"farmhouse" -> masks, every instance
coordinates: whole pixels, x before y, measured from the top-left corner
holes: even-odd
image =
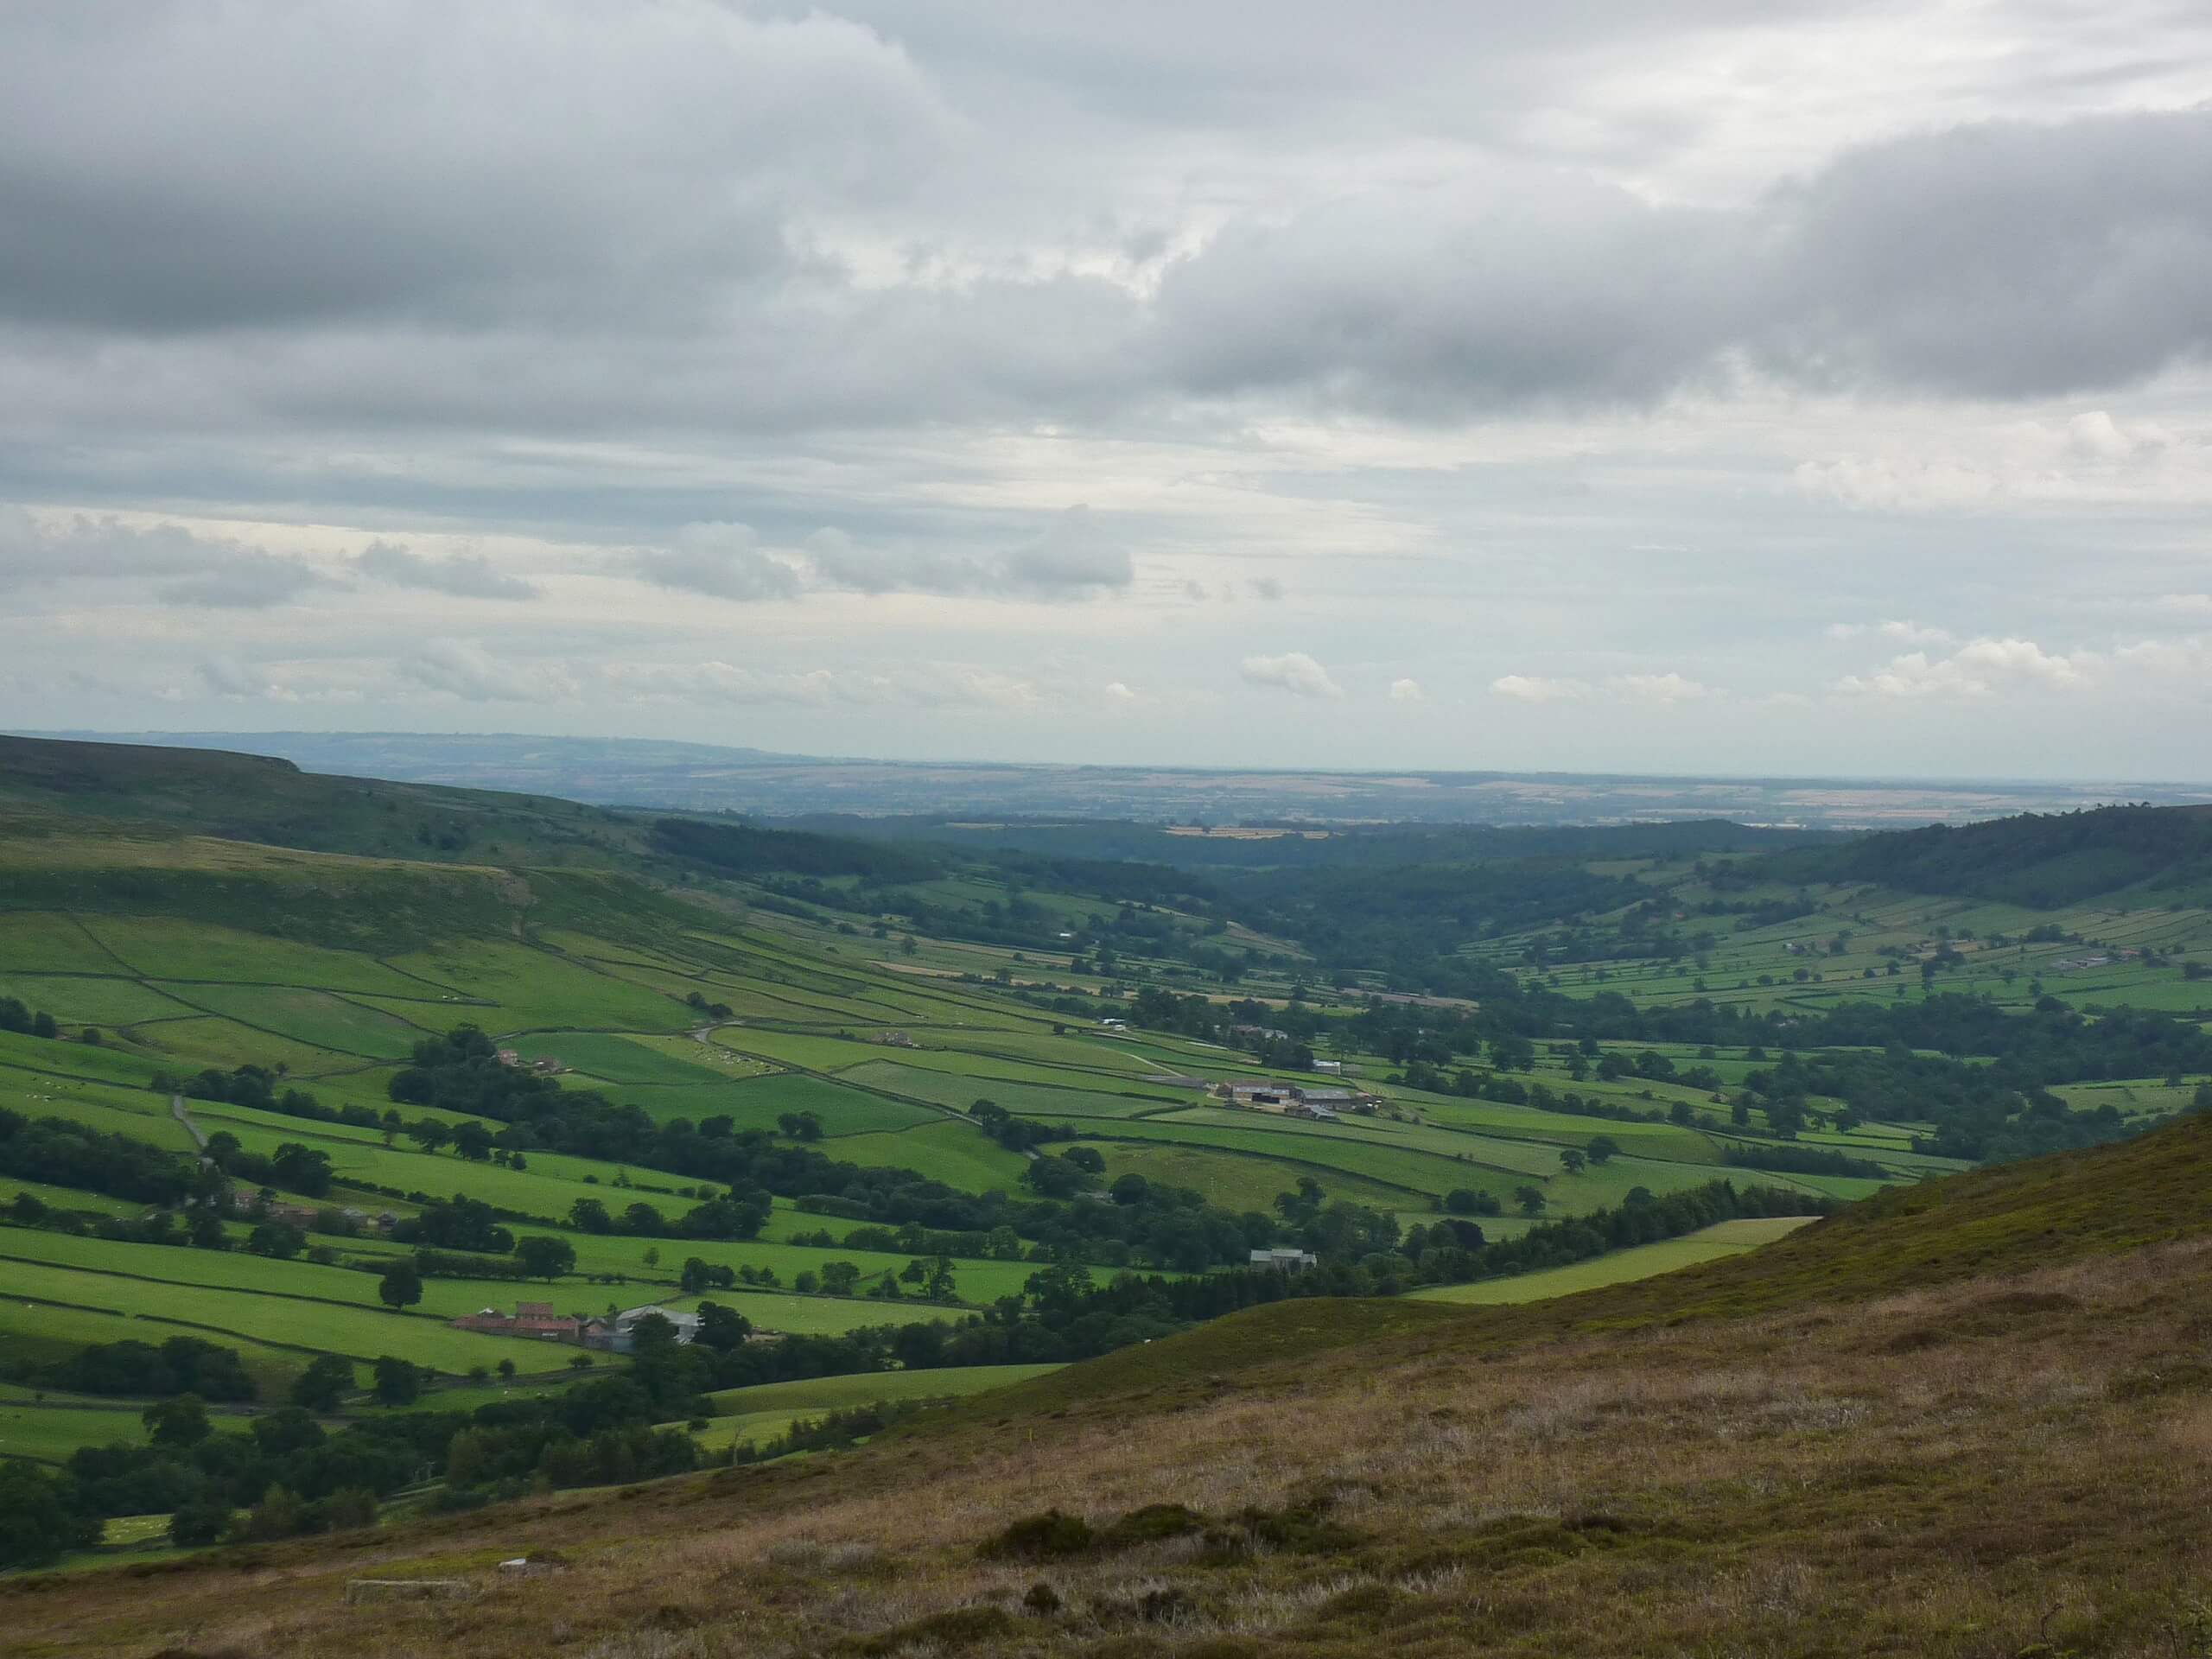
[[[610,1318],[585,1321],[580,1334],[584,1345],[624,1355],[635,1351],[635,1325],[648,1316],[658,1316],[673,1326],[677,1343],[688,1345],[696,1338],[700,1322],[697,1313],[675,1310],[658,1306],[645,1306],[623,1312]]]
[[[491,1307],[451,1320],[453,1327],[482,1333],[536,1338],[543,1340],[575,1342],[580,1338],[583,1323],[573,1317],[559,1316],[550,1302],[518,1302],[513,1315],[504,1314]]]
[[[1254,1249],[1249,1253],[1250,1265],[1256,1267],[1270,1267],[1287,1273],[1293,1273],[1317,1266],[1319,1258],[1312,1253],[1294,1248],[1278,1248],[1271,1249]]]

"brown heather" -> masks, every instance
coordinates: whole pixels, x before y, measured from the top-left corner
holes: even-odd
[[[864,1450],[604,1493],[562,1495],[402,1530],[216,1554],[159,1570],[33,1580],[0,1597],[10,1653],[182,1657],[578,1655],[617,1659],[786,1655],[1344,1656],[1589,1655],[2212,1656],[2212,1123],[2197,1122],[2113,1149],[1966,1178],[1731,1262],[1530,1308],[1461,1311],[1315,1301],[1264,1310],[982,1401]],[[985,1558],[978,1548],[1014,1520],[1057,1508],[1103,1529],[1128,1510],[1168,1503],[1204,1513],[1211,1530],[1028,1564]],[[361,1576],[473,1576],[482,1592],[468,1602],[346,1605],[344,1581]],[[552,1551],[563,1567],[518,1580],[495,1571],[501,1557]]]

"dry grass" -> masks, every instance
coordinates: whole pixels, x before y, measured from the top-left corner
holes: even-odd
[[[569,1651],[623,1659],[819,1654],[2212,1654],[2212,1404],[2205,1388],[2212,1242],[2197,1242],[1788,1317],[1544,1344],[1477,1360],[1433,1340],[1417,1359],[1382,1366],[1344,1354],[1266,1392],[1234,1387],[1138,1422],[1108,1410],[894,1441],[851,1455],[465,1516],[411,1535],[309,1544],[135,1579],[109,1575],[17,1588],[3,1605],[14,1653],[486,1656]],[[1264,1541],[1228,1548],[1230,1529],[1029,1567],[983,1561],[976,1546],[1013,1517],[1057,1507],[1103,1522],[1146,1503],[1179,1503],[1219,1521],[1323,1492],[1337,1535],[1316,1551]],[[486,1592],[474,1603],[347,1608],[340,1594],[349,1574],[479,1573]],[[571,1565],[523,1584],[501,1581],[499,1557],[556,1547]],[[1024,1605],[1041,1580],[1049,1613]]]

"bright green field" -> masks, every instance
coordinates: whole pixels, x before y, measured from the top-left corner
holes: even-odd
[[[62,1462],[80,1447],[105,1446],[118,1442],[143,1444],[146,1432],[136,1405],[117,1408],[18,1403],[13,1400],[0,1403],[0,1458],[22,1457],[53,1463]]]
[[[0,977],[0,996],[14,996],[31,1008],[51,1013],[62,1024],[88,1023],[105,1027],[119,1027],[146,1020],[183,1016],[194,1011],[184,1004],[130,979],[69,976],[36,976],[12,973]]]
[[[839,1073],[842,1081],[891,1090],[965,1112],[978,1098],[987,1098],[1020,1116],[1122,1117],[1187,1105],[1199,1097],[1193,1090],[1173,1095],[1160,1092],[1136,1096],[1039,1084],[931,1070],[887,1060],[873,1060]]]
[[[470,996],[494,1006],[461,1010],[487,1030],[561,1029],[677,1032],[693,1022],[693,1011],[678,1001],[555,954],[519,945],[463,940],[393,959],[397,966],[409,972],[464,990]]]
[[[792,1421],[836,1410],[876,1403],[965,1396],[1026,1380],[1060,1368],[1050,1363],[944,1368],[914,1371],[901,1370],[833,1376],[721,1391],[709,1395],[716,1412],[709,1427],[697,1435],[702,1446],[714,1448],[743,1440],[763,1441],[784,1432]]]
[[[387,1059],[403,1059],[429,1032],[389,1013],[318,990],[256,986],[162,986],[180,1001],[196,1004],[248,1026],[266,1029],[301,1043],[347,1055]]]
[[[0,912],[0,959],[14,972],[111,975],[126,971],[123,964],[97,944],[73,917],[49,912]]]
[[[1531,1302],[1608,1285],[1636,1281],[1739,1254],[1782,1236],[1804,1224],[1808,1217],[1758,1217],[1725,1222],[1685,1236],[1617,1251],[1571,1265],[1469,1284],[1436,1287],[1409,1293],[1413,1299],[1470,1305],[1497,1305]]]
[[[73,1307],[138,1315],[121,1333],[151,1340],[183,1332],[218,1341],[232,1335],[308,1353],[332,1352],[365,1360],[391,1353],[442,1370],[461,1372],[512,1356],[521,1367],[533,1363],[536,1344],[451,1329],[435,1318],[392,1314],[374,1304],[375,1281],[355,1274],[372,1299],[369,1306],[345,1306],[239,1289],[153,1281],[11,1259],[5,1263],[6,1288],[12,1295]],[[220,1262],[230,1259],[200,1252]],[[181,1257],[195,1253],[177,1248]]]
[[[1343,1199],[1393,1211],[1405,1203],[1406,1193],[1337,1171],[1295,1170],[1268,1158],[1175,1145],[1139,1146],[1111,1141],[1088,1141],[1105,1160],[1107,1181],[1133,1173],[1155,1184],[1198,1190],[1213,1205],[1239,1213],[1251,1211],[1271,1215],[1275,1195],[1294,1188],[1299,1173],[1316,1174],[1332,1199]]]
[[[103,914],[83,918],[83,926],[136,976],[156,980],[202,981],[360,992],[404,997],[435,995],[436,990],[363,954],[325,949],[202,923],[157,918],[127,918]],[[118,971],[112,960],[101,963],[101,971]]]
[[[725,1081],[725,1074],[684,1056],[641,1044],[624,1036],[584,1032],[538,1033],[518,1039],[513,1046],[524,1059],[553,1058],[605,1084],[716,1084]],[[702,1056],[711,1051],[693,1041],[689,1048]]]
[[[955,1188],[978,1192],[996,1189],[1012,1192],[1018,1186],[1026,1160],[997,1146],[971,1125],[946,1120],[901,1132],[848,1135],[836,1141],[835,1154],[839,1160],[861,1165],[906,1168]]]
[[[191,1335],[238,1350],[247,1370],[260,1382],[264,1399],[272,1399],[305,1364],[308,1356],[245,1339],[233,1333],[165,1324],[149,1317],[133,1319],[99,1310],[60,1306],[0,1296],[0,1360],[13,1364],[39,1366],[60,1361],[85,1345],[132,1339],[155,1344],[174,1335]]]

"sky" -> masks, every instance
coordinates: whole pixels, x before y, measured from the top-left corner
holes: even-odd
[[[490,731],[669,737],[812,753],[1116,763],[2202,780],[2212,776],[2212,16],[2201,0],[1551,0],[1551,4],[832,0],[822,6],[688,0],[16,0],[0,11],[0,725],[16,729]]]

